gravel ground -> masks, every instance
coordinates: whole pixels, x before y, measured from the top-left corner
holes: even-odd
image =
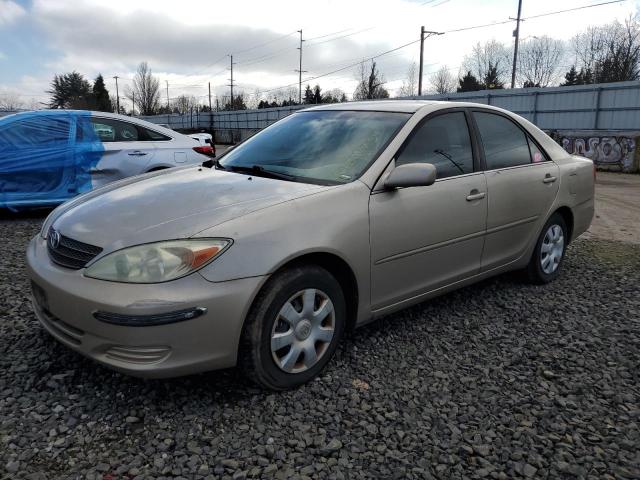
[[[345,343],[322,378],[295,391],[275,394],[257,390],[231,370],[169,381],[143,381],[114,373],[64,348],[46,335],[31,313],[22,256],[27,240],[36,232],[42,218],[0,219],[0,237],[4,240],[0,258],[0,478],[93,478],[105,480],[160,477],[227,478],[640,478],[640,299],[640,246],[594,240],[580,240],[571,246],[562,276],[553,286],[537,287],[523,284],[513,275],[501,276],[396,314],[361,330]]]

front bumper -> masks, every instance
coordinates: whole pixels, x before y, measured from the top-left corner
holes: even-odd
[[[35,314],[46,330],[60,342],[80,353],[112,368],[136,376],[152,378],[171,377],[235,366],[242,326],[252,300],[262,284],[264,277],[255,277],[215,283],[207,281],[198,273],[169,282],[151,285],[115,283],[84,277],[81,270],[70,270],[54,264],[47,254],[45,242],[39,235],[30,241],[27,252],[27,264],[28,274],[38,293],[33,302]],[[193,319],[157,326],[128,326],[116,325],[97,320],[93,315],[97,311],[126,315],[155,315],[196,307],[207,309],[205,314]]]

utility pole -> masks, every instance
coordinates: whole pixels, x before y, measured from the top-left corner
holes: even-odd
[[[423,71],[423,64],[424,44],[424,40],[434,35],[442,35],[442,32],[430,31],[426,31],[424,26],[422,26],[420,36],[420,57],[419,68],[418,91],[418,96],[422,95]]]
[[[135,91],[132,91],[132,116],[135,116]]]
[[[231,105],[231,110],[235,109],[234,101],[233,86],[234,88],[233,67],[234,64],[233,59],[233,55],[229,55],[230,57],[230,82],[229,87],[230,85]]]
[[[166,84],[166,88],[167,106],[167,112],[169,115],[170,111],[169,94],[169,87],[168,80],[165,80]]]
[[[518,12],[516,22],[516,28],[513,32],[513,36],[515,37],[513,64],[512,70],[511,89],[515,88],[516,71],[517,65],[517,60],[519,41],[519,31],[521,19],[521,14],[522,0],[518,0]]]
[[[208,98],[209,104],[210,130],[214,131],[213,130],[213,113],[212,109],[211,92],[211,86],[209,81],[208,84]]]
[[[302,104],[302,73],[307,71],[302,71],[302,44],[304,41],[302,37],[302,28],[301,30],[297,30],[300,35],[300,41],[298,49],[299,51],[299,68],[300,69],[296,70],[299,74],[299,104]]]
[[[113,77],[115,79],[116,83],[116,100],[117,106],[116,104],[117,109],[116,113],[120,114],[119,101],[118,82],[119,75],[118,77],[117,75]]]

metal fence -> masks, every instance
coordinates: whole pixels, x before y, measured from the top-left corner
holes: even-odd
[[[406,97],[412,99],[470,102],[492,105],[507,109],[526,118],[545,130],[640,131],[640,81],[567,87],[518,89],[508,90],[490,90],[415,97]],[[263,128],[305,106],[290,106],[265,109],[207,113],[180,115],[162,115],[142,118],[155,123],[168,123],[174,128],[203,128],[215,130],[217,135],[225,136],[235,132],[236,136],[244,136],[244,130],[248,134]]]
[[[515,89],[513,90],[495,90],[415,97],[411,98],[473,102],[487,104],[503,108],[523,116],[543,130],[577,130],[634,131],[640,130],[640,81],[614,83],[567,87]]]
[[[495,90],[409,97],[419,99],[475,102],[501,107],[523,116],[544,130],[632,131],[640,131],[640,81],[566,87]],[[183,115],[177,114],[138,117],[154,123],[166,124],[175,129],[201,129],[214,130],[219,141],[236,141],[257,131],[307,105],[263,109],[217,112],[192,112]]]

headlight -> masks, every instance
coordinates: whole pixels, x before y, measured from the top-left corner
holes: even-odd
[[[111,253],[90,266],[84,274],[89,277],[104,280],[129,283],[158,283],[176,279],[188,275],[203,267],[225,251],[232,242],[227,239],[190,239],[159,242],[132,247]]]

